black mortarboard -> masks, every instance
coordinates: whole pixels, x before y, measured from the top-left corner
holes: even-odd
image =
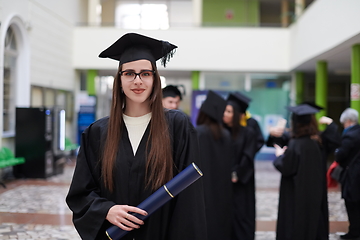
[[[287,109],[295,114],[300,116],[305,115],[314,114],[320,111],[318,109],[307,104],[301,104],[297,106],[288,106]]]
[[[250,98],[238,92],[234,92],[236,93],[230,93],[227,99],[228,103],[229,102],[235,103],[238,107],[239,112],[244,113],[245,113],[247,108],[248,108],[249,104],[249,103],[251,100]]]
[[[320,106],[315,104],[314,102],[305,101],[303,102],[302,103],[302,104],[306,104],[311,106],[319,110],[323,110],[324,108]]]
[[[205,100],[202,104],[200,110],[206,114],[210,117],[219,122],[222,122],[223,115],[226,107],[226,103],[225,99],[210,89],[207,94],[207,96]]]
[[[162,89],[163,97],[163,98],[170,97],[174,97],[179,96],[181,101],[182,99],[182,95],[180,91],[177,86],[172,85],[168,85]]]
[[[121,37],[114,43],[109,47],[100,53],[99,57],[104,58],[110,58],[119,61],[121,64],[138,60],[145,59],[150,61],[155,64],[157,60],[161,59],[161,64],[165,67],[167,63],[173,55],[175,50],[176,46],[168,42],[155,39],[149,37],[134,33],[127,33]]]
[[[292,119],[296,122],[298,122],[304,124],[309,124],[311,121],[311,115],[316,113],[320,110],[307,104],[301,104],[297,106],[288,106],[287,109],[293,113]]]

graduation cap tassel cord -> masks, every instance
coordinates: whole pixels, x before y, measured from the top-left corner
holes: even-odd
[[[173,56],[176,50],[174,49],[170,43],[166,41],[162,41],[162,51],[164,54],[164,55],[161,59],[161,63],[165,68],[167,63],[167,62],[171,61],[170,60]]]

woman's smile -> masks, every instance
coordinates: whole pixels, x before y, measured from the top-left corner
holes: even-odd
[[[141,88],[135,88],[137,89],[132,89],[132,91],[136,94],[140,94],[144,92],[146,90]]]

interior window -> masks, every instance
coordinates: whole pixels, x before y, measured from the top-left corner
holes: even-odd
[[[167,29],[169,28],[169,22],[167,4],[148,4],[126,3],[119,3],[116,9],[116,26],[125,29],[144,29],[148,30]]]
[[[16,71],[16,62],[18,54],[16,40],[15,35],[11,27],[7,31],[5,39],[4,60],[4,73],[3,97],[3,129],[4,135],[15,131],[15,93]]]

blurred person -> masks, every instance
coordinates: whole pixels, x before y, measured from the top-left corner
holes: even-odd
[[[162,89],[163,94],[162,103],[164,108],[171,109],[179,109],[180,104],[182,100],[182,94],[176,85],[168,85]]]
[[[342,239],[360,239],[360,127],[358,120],[359,115],[357,110],[350,108],[346,108],[340,116],[340,121],[344,127],[341,140],[341,146],[335,150],[335,158],[337,162],[344,170],[341,182],[342,198],[344,199],[348,217],[349,225],[348,233],[339,237]]]
[[[110,116],[98,120],[89,126],[82,135],[81,145],[71,185],[66,200],[69,207],[73,213],[73,223],[82,239],[108,239],[105,233],[106,229],[113,224],[124,230],[129,232],[122,240],[140,239],[145,240],[174,240],[195,239],[200,240],[207,239],[205,214],[202,183],[198,181],[193,184],[159,209],[144,221],[129,213],[137,213],[141,215],[148,215],[145,211],[136,207],[160,187],[193,162],[198,163],[199,155],[198,142],[195,130],[185,114],[179,111],[169,110],[164,109],[161,102],[162,96],[160,77],[155,62],[160,59],[164,67],[171,56],[176,46],[167,42],[158,40],[134,33],[129,33],[124,35],[98,56],[104,58],[109,58],[119,61],[119,67],[114,82]]]
[[[334,152],[334,151],[340,144],[340,136],[337,124],[330,118],[326,116],[321,116],[318,121],[319,124],[325,124],[326,126],[325,130],[320,133],[322,141],[324,157],[325,161],[327,160],[329,155]],[[275,144],[279,145],[281,147],[286,146],[291,138],[290,133],[285,127],[285,124],[280,126],[274,126],[269,128],[269,134],[268,138],[266,142],[266,146],[271,147]],[[324,108],[313,103],[309,102],[304,102],[301,104],[305,104],[320,110],[324,109]]]
[[[254,131],[256,135],[256,154],[261,149],[265,142],[264,137],[262,133],[261,129],[257,120],[252,117],[249,111],[246,111],[245,113],[240,120],[241,124],[241,125],[251,127]],[[243,101],[244,101],[249,105],[252,100],[252,99],[239,92],[236,92],[237,95],[241,97]]]
[[[321,116],[318,121],[318,124],[325,124],[326,126],[325,130],[319,132],[321,140],[321,146],[323,165],[321,174],[323,187],[321,188],[323,191],[323,197],[326,201],[322,201],[322,206],[321,204],[323,222],[329,222],[329,209],[327,197],[328,195],[328,182],[327,178],[328,160],[329,156],[332,155],[337,147],[340,146],[340,135],[338,129],[338,125],[330,118],[326,116]],[[266,143],[267,147],[274,147],[274,143],[275,144],[281,147],[287,146],[291,138],[291,131],[285,129],[285,125],[281,126],[277,126],[270,128],[270,133]],[[323,109],[322,107],[317,105],[313,103],[306,102],[300,105],[307,105],[316,109],[319,111]],[[328,223],[325,227],[325,231],[329,234],[329,226]]]
[[[226,105],[226,100],[211,90],[208,91],[206,99],[203,103],[199,111],[196,128],[199,140],[200,156],[202,164],[202,169],[204,173],[204,188],[208,237],[209,240],[231,240],[232,219],[230,216],[233,214],[232,208],[232,193],[231,172],[233,160],[232,157],[231,138],[230,134],[222,125],[222,118]]]
[[[321,138],[319,134],[317,122],[314,115],[319,110],[306,104],[302,104],[294,107],[287,107],[292,112],[291,121],[290,139],[287,146],[281,147],[275,144],[275,153],[277,157],[273,163],[275,167],[281,174],[281,178],[279,194],[278,215],[276,231],[276,240],[329,240],[328,225],[328,210],[322,207],[327,202],[327,198],[324,194],[326,187],[324,183],[325,174],[324,170]]]
[[[234,152],[234,161],[232,171],[233,193],[233,203],[234,211],[232,237],[233,240],[254,240],[255,236],[255,218],[256,214],[255,203],[256,199],[255,198],[254,158],[256,151],[256,134],[252,128],[240,125],[240,120],[245,114],[248,105],[247,100],[237,93],[230,93],[227,99],[227,105],[223,117],[225,128],[229,130],[232,138],[232,147]]]

